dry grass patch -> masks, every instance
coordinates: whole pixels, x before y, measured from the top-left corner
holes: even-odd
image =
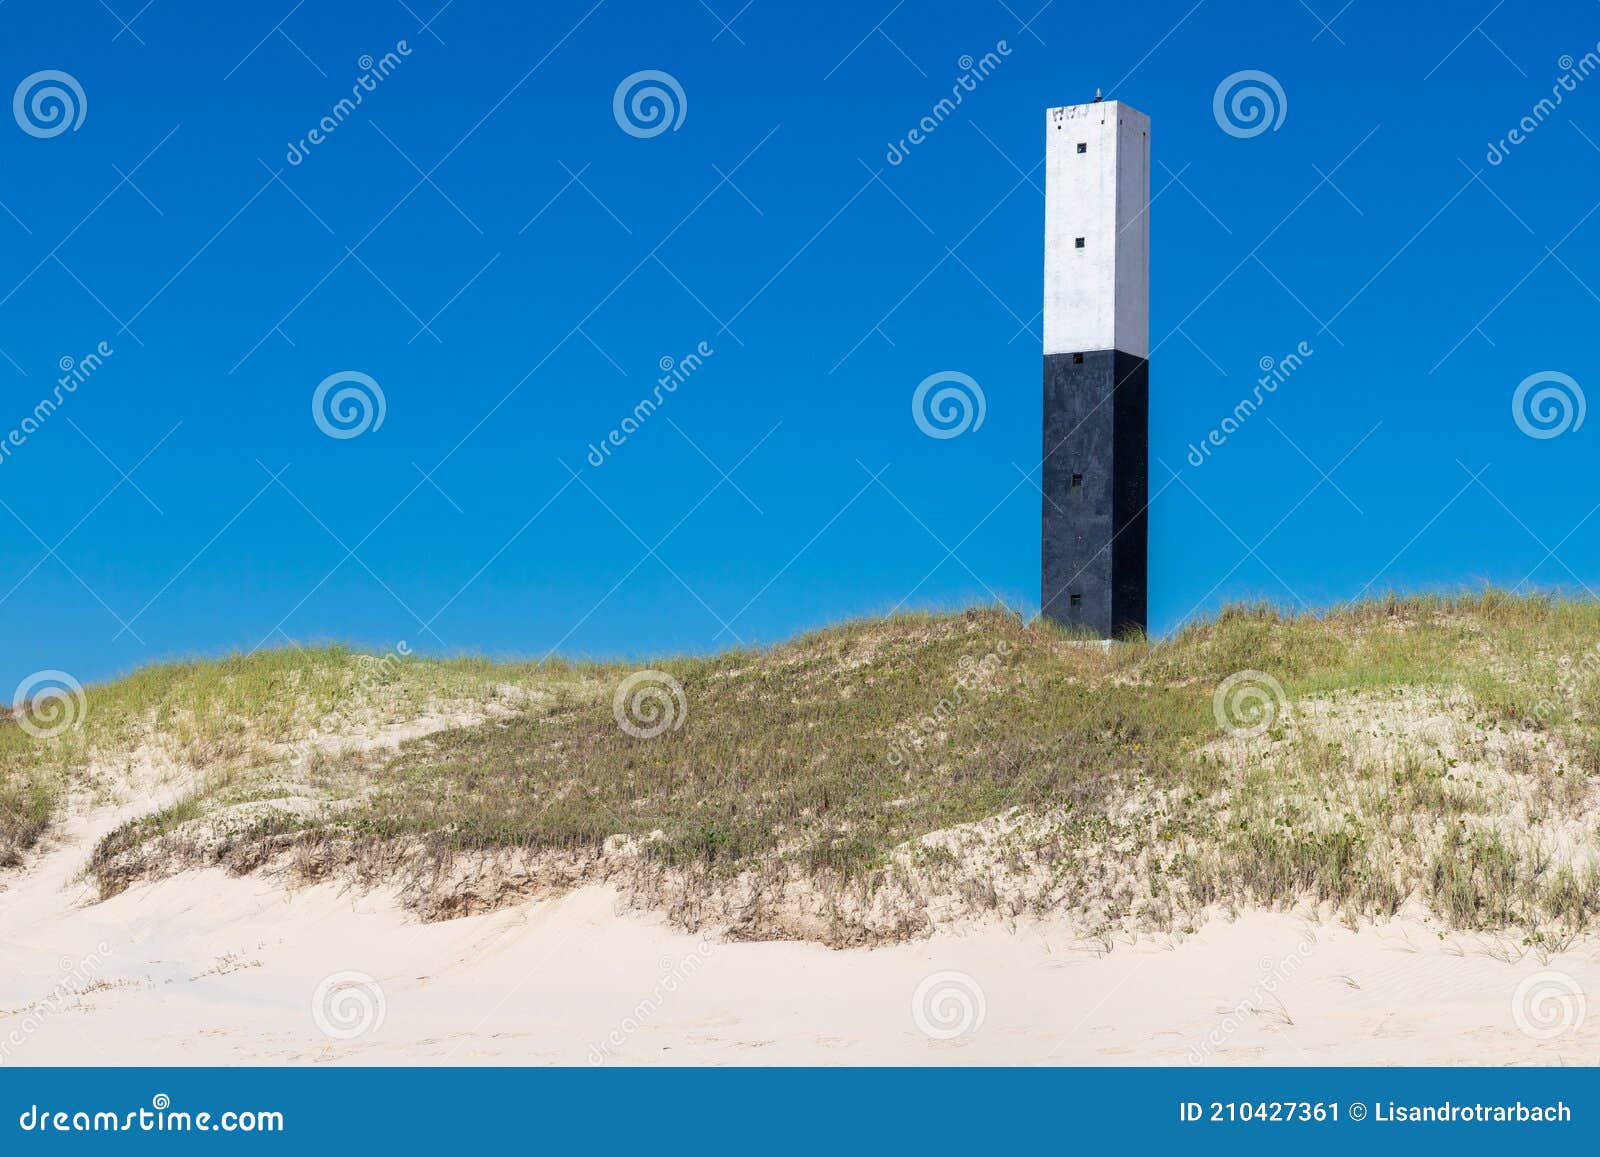
[[[1415,900],[1458,927],[1514,927],[1554,938],[1593,925],[1600,902],[1600,742],[1600,609],[1593,603],[1491,593],[1463,598],[1386,599],[1315,617],[1241,606],[1162,641],[1094,647],[996,609],[859,621],[772,647],[651,663],[681,685],[686,713],[659,736],[639,738],[618,726],[611,697],[633,666],[525,667],[406,661],[381,685],[360,678],[367,661],[348,652],[287,653],[139,676],[109,694],[135,735],[161,738],[211,774],[180,804],[126,825],[98,848],[91,869],[106,890],[196,862],[397,884],[430,916],[477,910],[532,892],[607,878],[687,924],[717,924],[741,936],[804,935],[839,943],[915,934],[939,922],[982,913],[1070,913],[1091,928],[1185,927],[1211,906],[1316,902],[1356,917],[1384,916]],[[1261,735],[1242,739],[1220,725],[1211,701],[1219,683],[1243,669],[1268,672],[1285,690],[1279,719]]]

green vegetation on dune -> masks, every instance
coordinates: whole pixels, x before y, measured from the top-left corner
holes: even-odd
[[[481,661],[381,660],[334,648],[154,668],[90,692],[82,727],[44,743],[0,722],[0,855],[14,860],[42,835],[52,814],[141,742],[199,775],[189,791],[107,836],[89,866],[105,888],[199,860],[249,870],[280,854],[332,849],[436,868],[458,856],[597,856],[621,835],[642,867],[693,879],[709,890],[740,879],[856,890],[955,891],[968,907],[1095,910],[1098,918],[1173,922],[1202,905],[1319,900],[1354,914],[1385,915],[1413,897],[1459,927],[1516,926],[1555,935],[1592,925],[1600,903],[1600,603],[1489,592],[1474,597],[1378,600],[1319,616],[1239,606],[1162,641],[1085,645],[1048,626],[993,609],[858,621],[772,647],[661,661],[643,678],[634,665],[501,665]],[[394,746],[362,740],[428,711],[434,723]]]
[[[8,770],[0,781],[0,868],[16,866],[22,862],[22,852],[34,845],[46,829],[59,804],[60,792],[60,778],[27,765],[20,759],[14,766],[7,760]]]
[[[1210,709],[1200,698],[1113,680],[1140,659],[1139,648],[1119,648],[1110,656],[1071,647],[1053,631],[1031,631],[1003,612],[985,611],[944,619],[909,617],[837,628],[777,649],[661,664],[684,689],[682,725],[642,740],[622,730],[610,701],[579,700],[421,739],[381,769],[372,794],[343,821],[367,835],[422,837],[450,850],[590,847],[612,834],[664,833],[649,844],[651,854],[673,864],[693,863],[732,871],[779,852],[808,869],[851,871],[874,867],[894,845],[938,828],[985,818],[1013,807],[1097,807],[1109,788],[1141,778],[1168,779],[1178,770],[1173,758],[1207,734]]]
[[[542,664],[497,664],[474,658],[419,662],[398,652],[383,656],[366,655],[341,646],[268,650],[211,661],[188,661],[150,666],[118,680],[86,689],[81,707],[67,707],[73,725],[58,731],[51,718],[42,738],[20,724],[28,705],[14,704],[10,715],[0,714],[0,865],[16,864],[47,830],[50,819],[73,793],[95,799],[126,792],[136,756],[176,768],[213,773],[263,773],[295,759],[309,739],[412,718],[431,704],[492,701],[503,687],[582,683],[590,667],[557,662]]]

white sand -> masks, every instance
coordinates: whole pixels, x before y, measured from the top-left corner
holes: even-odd
[[[615,895],[601,888],[444,923],[421,925],[381,895],[356,896],[331,884],[287,893],[273,880],[200,872],[134,888],[100,905],[73,879],[94,839],[119,817],[109,811],[75,823],[66,838],[25,870],[0,876],[0,1064],[396,1063],[853,1064],[1191,1064],[1531,1064],[1600,1063],[1600,1007],[1586,1012],[1572,988],[1600,994],[1600,942],[1592,938],[1542,961],[1502,939],[1440,935],[1419,918],[1355,931],[1269,912],[1210,922],[1197,935],[1103,948],[1074,941],[1063,925],[987,926],[884,949],[836,951],[805,943],[720,943],[679,933],[652,916],[619,912]],[[312,1005],[324,977],[353,970],[371,976],[380,992],[359,988],[324,996],[316,1010],[330,1029],[364,1030],[345,1040],[322,1031]]]

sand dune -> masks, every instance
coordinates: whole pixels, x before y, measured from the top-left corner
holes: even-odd
[[[838,951],[807,943],[730,943],[680,933],[653,915],[621,911],[616,894],[599,887],[461,919],[424,925],[382,893],[358,895],[331,883],[287,892],[275,880],[197,871],[131,889],[101,904],[75,877],[94,838],[121,817],[108,809],[76,820],[32,866],[0,877],[0,1054],[10,1064],[414,1063],[619,1064],[1593,1064],[1600,1060],[1600,1013],[1587,1017],[1581,992],[1600,991],[1600,942],[1592,938],[1541,958],[1504,937],[1444,935],[1421,917],[1355,929],[1274,912],[1213,919],[1194,935],[1105,945],[1083,943],[1063,924],[994,922],[891,947]]]

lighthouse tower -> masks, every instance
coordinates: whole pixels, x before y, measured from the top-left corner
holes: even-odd
[[[1050,109],[1047,114],[1043,336],[1042,611],[1057,622],[1106,638],[1144,631],[1147,611],[1149,174],[1150,119],[1119,101],[1098,101]]]

